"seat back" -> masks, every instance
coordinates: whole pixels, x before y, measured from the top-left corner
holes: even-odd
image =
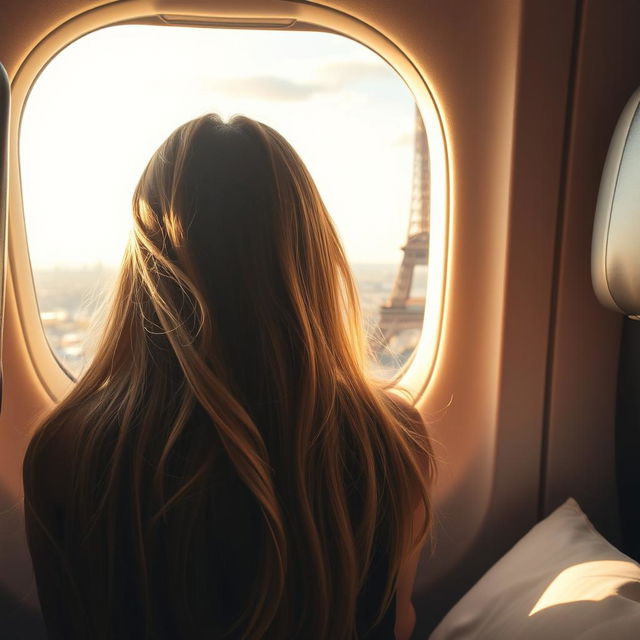
[[[629,316],[625,321],[620,348],[616,414],[616,475],[620,516],[621,538],[620,548],[626,553],[640,562],[640,509],[637,498],[640,493],[640,381],[640,283],[640,88],[628,102],[620,117],[611,142],[602,176],[594,225],[592,252],[592,278],[596,295],[606,307]]]

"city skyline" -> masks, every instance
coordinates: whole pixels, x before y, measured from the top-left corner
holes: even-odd
[[[54,353],[65,368],[75,376],[80,375],[90,360],[100,333],[100,316],[108,307],[109,294],[118,268],[84,266],[33,270],[41,320],[45,334]],[[370,364],[371,370],[384,377],[392,377],[411,354],[420,336],[420,326],[396,336],[387,344],[381,344],[379,328],[380,307],[389,297],[398,268],[397,264],[390,263],[381,265],[353,264],[352,269],[359,293],[365,330],[372,343],[374,357]],[[427,272],[416,273],[415,289],[419,291],[425,291]]]

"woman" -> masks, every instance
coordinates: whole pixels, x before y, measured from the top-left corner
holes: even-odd
[[[418,555],[430,522],[429,487],[433,459],[424,426],[415,410],[367,378],[357,295],[340,241],[311,178],[297,154],[275,130],[245,117],[236,117],[227,124],[209,114],[180,126],[159,148],[144,171],[133,198],[134,227],[121,268],[102,341],[86,373],[36,431],[24,463],[27,532],[44,617],[51,639],[298,638],[310,639],[407,638],[415,621],[410,596]]]

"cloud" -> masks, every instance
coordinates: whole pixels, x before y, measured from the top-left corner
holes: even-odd
[[[231,95],[255,99],[273,101],[297,101],[304,100],[317,93],[328,90],[322,83],[313,83],[299,82],[280,77],[266,76],[260,76],[229,78],[224,78],[208,83],[209,88]]]
[[[397,82],[392,69],[381,64],[357,61],[351,61],[342,63],[336,62],[326,64],[320,67],[310,80],[300,81],[272,75],[260,75],[244,77],[230,77],[206,82],[206,89],[224,93],[231,96],[242,97],[266,101],[284,102],[303,101],[317,94],[347,90],[362,82],[384,83],[391,81]]]
[[[325,64],[319,71],[319,77],[327,86],[333,89],[340,89],[347,88],[359,82],[366,81],[386,82],[399,80],[393,69],[383,62],[377,63],[358,61],[349,61],[347,62],[337,62]]]
[[[398,135],[394,141],[394,144],[399,145],[406,145],[413,144],[415,139],[415,131],[406,131]]]

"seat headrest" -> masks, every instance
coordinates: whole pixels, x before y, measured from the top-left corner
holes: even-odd
[[[597,203],[592,242],[592,279],[595,292],[601,303],[609,308],[640,320],[640,88],[632,96],[619,118],[606,158]]]

